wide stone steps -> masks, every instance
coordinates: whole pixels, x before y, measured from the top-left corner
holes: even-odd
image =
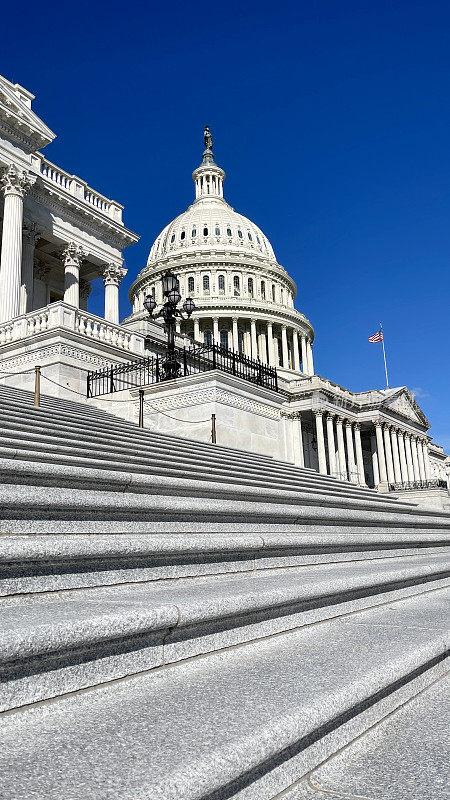
[[[275,634],[447,585],[450,574],[450,556],[435,556],[431,566],[427,556],[311,568],[306,574],[304,568],[266,570],[245,575],[144,583],[133,587],[109,587],[11,599],[2,603],[2,628],[0,632],[0,711],[6,710],[171,663]]]
[[[124,800],[216,800],[233,797],[242,800],[271,800],[320,763],[442,676],[447,646],[445,592],[436,590],[374,609],[365,610],[240,646],[171,666],[166,665],[139,676],[113,681],[111,685],[90,689],[3,717],[0,738],[0,767],[9,800],[61,798],[65,800],[120,798]]]

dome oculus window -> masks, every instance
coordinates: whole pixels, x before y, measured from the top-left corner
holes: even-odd
[[[204,275],[203,278],[203,288],[204,292],[208,292],[209,294],[210,284],[210,280],[208,275]]]
[[[239,276],[234,276],[233,282],[234,290],[234,296],[239,296],[240,294],[240,280]]]
[[[243,237],[243,235],[241,230],[238,230],[238,236],[241,240]]]
[[[232,236],[232,231],[230,227],[228,227],[227,230],[227,236],[230,237]]]
[[[261,243],[258,235],[256,235],[256,239],[259,246]]]
[[[195,238],[197,236],[197,232],[196,228],[193,228],[192,231],[192,238]]]
[[[175,240],[175,234],[172,234],[171,238],[170,242],[171,241],[172,244]]]
[[[194,292],[195,286],[194,279],[193,277],[189,277],[188,280],[188,291],[190,294]]]
[[[248,233],[248,237],[249,241],[253,242],[251,241],[253,241],[252,235],[249,231]]]
[[[217,225],[215,229],[215,234],[216,236],[220,236],[220,229]]]
[[[203,232],[203,236],[206,237],[208,236],[208,228],[206,227],[204,227]]]
[[[185,239],[185,231],[183,230],[180,235],[180,239],[183,240]]]
[[[223,275],[219,275],[218,278],[218,287],[220,295],[225,293],[225,276]]]

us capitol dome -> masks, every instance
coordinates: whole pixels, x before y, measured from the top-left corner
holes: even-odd
[[[201,164],[192,174],[195,185],[195,199],[190,207],[165,227],[153,244],[146,265],[130,288],[129,297],[134,312],[125,322],[136,328],[140,321],[144,326],[148,316],[143,307],[145,295],[152,294],[158,303],[162,302],[161,276],[170,268],[178,278],[183,299],[191,295],[197,308],[191,319],[178,323],[177,332],[196,342],[209,344],[214,342],[276,367],[309,375],[314,374],[312,351],[314,329],[306,317],[295,309],[296,284],[277,260],[271,244],[259,227],[231,207],[224,198],[223,187],[226,172],[215,163],[212,148],[213,142],[208,126],[204,133],[205,148]]]

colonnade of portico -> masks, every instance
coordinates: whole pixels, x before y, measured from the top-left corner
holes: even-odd
[[[50,271],[50,267],[40,264],[35,268],[35,250],[38,240],[45,234],[34,221],[24,217],[24,198],[34,179],[30,174],[19,170],[12,164],[4,170],[1,180],[1,186],[4,197],[3,222],[0,268],[0,322],[7,321],[41,307],[43,298],[34,297],[35,279],[44,280]],[[63,298],[65,303],[80,309],[80,291],[86,298],[90,287],[80,277],[80,269],[87,255],[81,246],[74,241],[61,242],[61,266],[64,271],[64,281]],[[115,324],[119,324],[119,286],[126,271],[119,263],[106,263],[95,269],[102,278],[105,286],[105,319]]]
[[[202,342],[210,340],[218,344],[222,343],[221,334],[227,333],[227,346],[236,351],[240,351],[253,358],[258,358],[263,362],[275,367],[280,366],[310,375],[314,374],[313,356],[311,340],[308,336],[296,327],[269,319],[229,315],[223,316],[205,317],[195,316],[184,330],[179,324],[178,330],[187,333],[191,333],[195,341]]]

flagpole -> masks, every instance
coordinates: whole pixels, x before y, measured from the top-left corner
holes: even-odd
[[[384,333],[383,335],[382,342],[383,354],[385,370],[386,378],[386,388],[389,389],[389,385],[387,367],[385,350],[384,339]],[[380,321],[380,329],[382,332],[382,324]]]

